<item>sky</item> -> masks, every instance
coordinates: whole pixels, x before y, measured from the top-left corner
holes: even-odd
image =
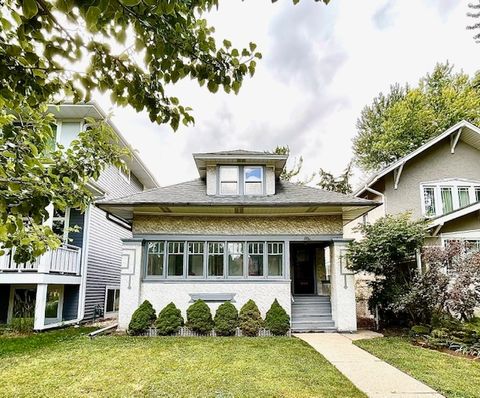
[[[449,61],[457,69],[473,74],[479,67],[480,44],[476,44],[466,26],[472,23],[467,16],[469,0],[370,0],[366,1],[332,0],[328,6],[312,0],[303,0],[295,6],[291,0],[281,0],[273,4],[268,0],[223,0],[218,8],[205,16],[216,29],[215,35],[218,40],[229,38],[237,48],[244,48],[253,40],[264,57],[258,63],[255,76],[244,81],[240,94],[211,93],[193,81],[185,81],[170,88],[169,94],[179,97],[183,105],[192,107],[196,125],[173,131],[167,126],[152,124],[145,113],[136,113],[133,109],[112,107],[108,99],[99,95],[95,98],[104,109],[113,113],[113,121],[137,151],[162,186],[198,178],[191,153],[233,149],[272,150],[278,145],[291,147],[291,159],[302,155],[304,159],[303,175],[307,176],[323,168],[338,175],[352,158],[352,139],[356,133],[356,122],[363,107],[369,104],[379,92],[387,92],[391,84],[397,82],[414,84],[439,62]],[[364,177],[358,170],[353,181],[358,184]]]

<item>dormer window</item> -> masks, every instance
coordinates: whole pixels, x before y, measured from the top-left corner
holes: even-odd
[[[239,170],[238,166],[221,166],[219,176],[220,174],[220,179],[219,184],[220,194],[225,195],[239,195]]]
[[[218,193],[221,195],[264,195],[264,171],[263,166],[232,166],[219,166],[219,170]]]

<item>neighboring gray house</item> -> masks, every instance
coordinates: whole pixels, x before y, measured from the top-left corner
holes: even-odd
[[[34,318],[34,329],[39,330],[92,319],[103,314],[108,317],[118,314],[122,239],[132,237],[128,226],[91,204],[84,214],[72,208],[63,213],[49,207],[51,217],[48,221],[56,233],[63,237],[64,243],[59,249],[45,254],[33,263],[17,264],[9,253],[0,257],[0,323],[11,323],[16,317]],[[159,185],[134,151],[133,156],[127,159],[128,171],[121,171],[113,167],[105,169],[98,180],[90,183],[90,188],[97,198],[111,198],[141,192],[145,189],[155,188]],[[80,131],[86,128],[85,118],[106,118],[103,112],[95,102],[86,104],[66,104],[48,109],[57,117],[56,141],[67,147]],[[117,134],[122,145],[128,147],[128,143],[114,125],[110,123]],[[68,227],[79,226],[79,232],[69,232]]]
[[[276,298],[292,317],[292,328],[299,331],[318,330],[356,330],[355,301],[353,276],[347,268],[344,255],[347,242],[343,236],[343,225],[378,205],[371,201],[282,181],[278,178],[285,166],[287,155],[237,150],[212,153],[198,153],[193,155],[200,177],[196,180],[134,194],[121,198],[101,200],[96,204],[108,213],[130,222],[133,228],[133,238],[123,240],[123,255],[119,323],[120,329],[126,329],[133,311],[147,298],[158,312],[171,301],[178,306],[184,315],[189,305],[197,299],[204,299],[214,311],[221,302],[231,301],[238,309],[250,299],[255,300],[263,316]]]
[[[462,121],[371,177],[365,185],[355,192],[355,197],[381,202],[382,204],[368,213],[346,225],[344,231],[346,238],[362,238],[355,228],[358,224],[368,222],[372,223],[382,216],[399,214],[407,211],[411,212],[413,219],[428,219],[429,236],[426,245],[444,245],[450,240],[457,240],[469,243],[480,249],[480,129],[466,121]],[[365,274],[357,278],[357,297],[363,302],[356,308],[360,316],[369,316],[365,303],[368,296],[365,287]]]

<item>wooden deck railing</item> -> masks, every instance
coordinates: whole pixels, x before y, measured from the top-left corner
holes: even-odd
[[[52,251],[50,251],[39,257],[34,262],[22,263],[16,263],[14,260],[15,248],[8,252],[4,255],[0,257],[0,272],[10,271],[25,272],[34,271],[32,272],[53,273],[80,275],[80,266],[81,248],[72,245],[64,244],[57,249]]]

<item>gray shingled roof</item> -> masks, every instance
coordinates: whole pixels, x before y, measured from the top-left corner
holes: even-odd
[[[253,151],[241,149],[237,149],[235,150],[219,151],[215,152],[195,153],[194,156],[197,155],[214,155],[225,156],[244,155],[269,155],[275,154],[270,152]]]
[[[281,181],[276,182],[276,195],[254,196],[214,196],[206,194],[206,185],[204,180],[198,179],[173,185],[157,188],[123,197],[96,202],[98,206],[107,205],[122,206],[139,205],[182,206],[188,205],[209,206],[213,205],[224,206],[272,206],[276,205],[283,206],[293,205],[304,206],[342,205],[349,206],[367,206],[378,205],[375,202],[351,196],[292,183]]]

